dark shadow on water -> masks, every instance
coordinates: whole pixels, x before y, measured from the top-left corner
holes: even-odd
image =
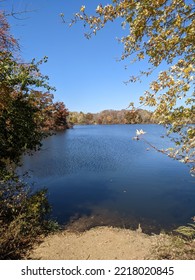
[[[122,188],[113,188],[113,182],[108,181],[105,183],[97,181],[92,178],[84,182],[75,178],[72,184],[72,178],[65,182],[68,186],[70,182],[72,187],[65,187],[64,180],[59,179],[51,183],[51,187],[48,188],[49,200],[53,208],[51,218],[55,220],[64,228],[75,231],[84,231],[97,226],[108,226],[135,230],[141,227],[143,232],[149,234],[164,232],[169,232],[186,223],[191,221],[194,197],[191,193],[191,190],[186,198],[182,196],[182,191],[175,192],[170,190],[163,194],[157,193],[155,205],[151,205],[151,197],[148,198],[145,192],[131,192],[130,189],[124,192]],[[160,212],[159,209],[165,209]],[[187,205],[190,206],[188,210]]]
[[[66,224],[61,225],[63,230],[64,229],[73,232],[83,232],[92,228],[105,226],[110,227],[125,229],[137,230],[149,235],[154,234],[159,234],[162,232],[167,232],[167,233],[171,232],[177,227],[164,228],[156,222],[155,221],[147,220],[143,218],[137,219],[134,217],[121,217],[121,215],[117,213],[113,213],[106,210],[103,210],[98,213],[93,212],[81,215],[81,213],[77,214],[75,214],[75,216],[70,217]]]
[[[74,232],[83,232],[92,228],[102,226],[115,227],[119,228],[137,230],[139,227],[145,234],[158,234],[163,231],[165,232],[169,232],[178,227],[180,225],[158,223],[160,222],[157,220],[148,218],[133,214],[128,213],[121,213],[120,211],[102,207],[102,203],[105,202],[104,206],[107,200],[115,200],[117,194],[113,191],[111,192],[106,186],[98,188],[100,189],[95,188],[92,194],[90,188],[82,189],[82,192],[75,192],[75,190],[64,190],[63,194],[62,196],[62,192],[58,197],[56,193],[50,200],[54,200],[54,206],[51,218],[58,222],[63,229],[67,229]]]
[[[59,187],[60,191],[58,192],[53,192],[53,189],[49,191],[49,200],[52,206],[53,204],[53,210],[51,216],[56,221],[61,225],[66,225],[73,221],[77,220],[84,216],[85,217],[90,217],[94,214],[93,206],[101,208],[102,201],[113,200],[116,195],[113,190],[112,192],[104,185],[99,186],[99,188],[94,188],[90,185],[86,185],[81,187],[79,183],[76,185],[69,188],[62,188],[62,186]]]

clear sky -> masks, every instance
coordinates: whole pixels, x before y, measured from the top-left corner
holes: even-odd
[[[94,12],[96,6],[100,3],[99,0],[31,0],[8,0],[1,3],[1,9],[5,9],[8,13],[12,11],[17,12],[27,10],[36,10],[29,13],[18,15],[18,21],[12,17],[7,18],[11,25],[11,31],[15,38],[18,39],[21,47],[21,56],[25,61],[29,61],[33,58],[40,59],[47,55],[49,59],[48,63],[42,66],[42,72],[50,77],[50,84],[56,87],[55,98],[56,101],[63,101],[70,111],[97,112],[107,109],[124,109],[133,101],[137,107],[139,96],[147,89],[150,80],[147,78],[141,83],[124,85],[128,78],[146,65],[132,64],[126,71],[124,66],[130,61],[120,62],[116,62],[122,51],[122,46],[117,42],[116,37],[119,37],[126,32],[121,29],[120,22],[112,23],[107,26],[88,41],[84,36],[85,30],[79,22],[71,28],[67,25],[63,24],[59,14],[63,12],[67,20],[72,18],[74,13],[78,12],[84,3],[86,7],[86,12]],[[102,5],[107,4],[109,0],[102,0]]]

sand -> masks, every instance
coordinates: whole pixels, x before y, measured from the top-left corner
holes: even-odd
[[[152,251],[158,240],[158,235],[147,235],[141,232],[141,228],[139,228],[135,231],[127,229],[122,229],[104,226],[102,227],[98,227],[92,228],[83,232],[73,232],[66,230],[56,233],[45,238],[43,240],[38,246],[37,244],[30,253],[29,258],[33,259],[50,260],[136,260],[153,259]]]

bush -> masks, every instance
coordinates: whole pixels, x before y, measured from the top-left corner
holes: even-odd
[[[189,223],[185,226],[181,226],[176,229],[175,231],[180,234],[184,237],[190,239],[195,239],[195,217],[192,218],[193,222],[194,223]]]
[[[46,219],[50,211],[50,207],[48,202],[46,189],[40,190],[33,193],[32,188],[19,177],[13,174],[4,174],[4,179],[0,181],[0,259],[20,259],[25,256],[27,249],[31,248],[33,244],[42,234],[46,234],[53,229],[57,225]]]

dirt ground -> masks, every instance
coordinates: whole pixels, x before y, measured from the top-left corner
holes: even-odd
[[[123,260],[134,260],[155,259],[153,256],[153,248],[159,241],[159,235],[147,235],[141,232],[141,228],[139,228],[135,231],[104,226],[102,227],[95,227],[83,232],[73,232],[66,230],[46,237],[41,244],[36,246],[31,252],[29,258],[33,259],[56,260],[116,260],[114,259]]]

